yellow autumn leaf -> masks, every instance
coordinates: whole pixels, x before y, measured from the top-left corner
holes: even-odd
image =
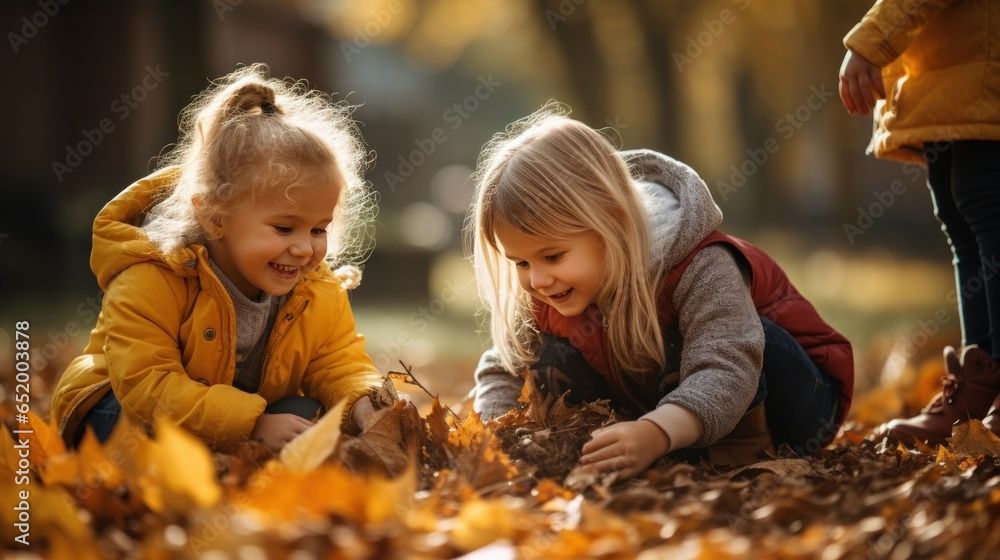
[[[56,430],[34,413],[29,411],[28,416],[29,421],[26,428],[33,432],[29,434],[31,450],[30,460],[33,467],[37,470],[49,459],[66,453],[66,446]]]
[[[369,491],[368,498],[364,501],[365,519],[368,523],[382,524],[394,519],[401,519],[401,508],[408,508],[415,492],[417,487],[417,469],[415,464],[411,463],[403,473],[394,479],[385,479],[379,476],[369,478]]]
[[[514,515],[516,512],[498,501],[487,501],[479,499],[470,499],[463,504],[450,534],[451,543],[457,549],[463,552],[467,552],[478,549],[502,539],[512,539],[516,532],[516,528]]]
[[[346,400],[341,400],[316,423],[285,446],[280,453],[280,460],[285,467],[292,471],[303,472],[313,470],[323,463],[333,452],[340,438],[343,414],[347,404]]]
[[[122,459],[111,460],[105,452],[92,430],[88,427],[80,443],[75,452],[63,454],[49,458],[42,466],[40,475],[47,485],[61,485],[69,487],[79,487],[112,489],[124,484],[125,476],[122,470]]]
[[[214,506],[221,498],[221,490],[216,480],[216,469],[210,453],[205,444],[182,429],[168,422],[160,422],[156,428],[156,438],[149,443],[144,469],[145,477],[138,482],[147,505],[156,512],[186,514],[194,507],[207,508]]]
[[[19,445],[18,440],[14,438],[10,432],[5,428],[0,428],[0,472],[3,476],[4,480],[9,480],[14,477],[19,468],[20,459],[19,452],[15,445]],[[30,459],[26,458],[26,463],[30,466]]]

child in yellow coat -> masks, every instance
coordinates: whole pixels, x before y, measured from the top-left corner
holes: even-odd
[[[276,451],[310,426],[320,413],[346,398],[348,428],[361,426],[373,407],[365,396],[382,382],[356,330],[346,291],[358,282],[358,270],[346,265],[360,248],[355,230],[373,216],[372,200],[361,174],[366,158],[348,107],[331,103],[325,94],[267,76],[267,66],[253,65],[226,76],[184,111],[180,141],[160,170],[128,187],[101,211],[95,220],[91,264],[105,295],[99,320],[82,355],[73,361],[59,380],[53,397],[52,416],[66,442],[77,445],[88,425],[103,442],[123,414],[144,426],[164,417],[213,444],[239,441],[248,435]]]

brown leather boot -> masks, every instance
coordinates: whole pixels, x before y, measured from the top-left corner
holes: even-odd
[[[964,348],[960,360],[956,355],[955,349],[949,346],[944,351],[946,375],[942,378],[943,390],[920,414],[912,418],[891,420],[886,426],[888,434],[907,446],[918,440],[933,445],[943,445],[951,435],[954,423],[974,419],[983,419],[1000,392],[1000,366],[994,362],[989,354],[973,344]]]
[[[759,461],[764,453],[774,454],[774,447],[772,438],[767,426],[764,404],[760,404],[747,411],[731,432],[706,448],[707,459],[710,464],[719,466],[732,465],[748,465]]]

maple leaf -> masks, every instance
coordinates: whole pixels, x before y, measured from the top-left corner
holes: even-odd
[[[342,423],[347,401],[342,399],[329,411],[312,426],[288,443],[281,451],[280,460],[286,468],[292,471],[302,472],[314,469],[328,459],[334,452],[342,436]]]
[[[975,419],[959,424],[953,428],[953,434],[949,441],[949,446],[952,452],[956,454],[974,457],[985,456],[1000,457],[1000,439],[983,425],[982,421]]]
[[[517,474],[517,470],[511,462],[510,457],[503,451],[501,443],[491,430],[487,429],[477,414],[473,412],[466,417],[463,422],[448,434],[448,444],[453,460],[453,468],[465,477],[474,488],[483,488],[512,478]]]

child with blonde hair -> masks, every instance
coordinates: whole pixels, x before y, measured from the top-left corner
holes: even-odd
[[[357,284],[361,273],[351,264],[366,252],[375,204],[362,174],[368,158],[350,114],[352,108],[302,84],[270,78],[266,65],[256,64],[231,73],[204,92],[182,113],[180,139],[159,170],[129,186],[101,210],[94,223],[91,265],[105,294],[100,315],[84,353],[69,364],[53,394],[52,416],[66,442],[77,445],[88,425],[103,442],[123,414],[144,427],[164,417],[212,444],[235,443],[248,436],[276,451],[310,426],[319,415],[344,399],[349,404],[344,420],[349,429],[361,426],[373,407],[365,396],[382,382],[356,328],[346,291]]]
[[[596,431],[582,450],[581,463],[596,472],[617,471],[623,477],[634,476],[667,452],[691,447],[715,464],[747,463],[783,442],[802,454],[814,453],[834,437],[851,404],[854,362],[849,342],[826,323],[790,283],[778,265],[758,248],[716,230],[722,217],[705,184],[691,168],[667,156],[648,150],[618,152],[602,134],[568,117],[565,108],[552,104],[511,126],[489,144],[478,162],[476,195],[469,222],[476,277],[489,314],[494,347],[484,354],[477,369],[474,410],[489,420],[517,407],[525,369],[540,387],[576,402],[607,398],[625,420]]]

